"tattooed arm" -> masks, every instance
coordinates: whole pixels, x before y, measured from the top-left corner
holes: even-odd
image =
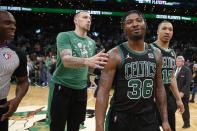
[[[161,75],[162,71],[162,65],[163,63],[161,53],[159,49],[155,49],[156,53],[156,57],[157,65],[156,69],[155,84],[155,97],[158,109],[159,109],[160,114],[162,121],[162,126],[164,131],[171,131],[168,121],[167,110],[167,105],[166,94],[165,89],[163,85],[162,74]]]
[[[116,70],[116,66],[120,63],[121,59],[117,48],[113,48],[109,53],[109,58],[108,62],[105,66],[104,70],[102,71],[99,84],[99,88],[96,101],[96,131],[104,131],[104,126],[105,116],[108,105],[109,95],[110,89],[112,85],[113,80]]]
[[[184,106],[180,95],[179,92],[177,85],[176,78],[174,74],[174,72],[172,75],[171,84],[170,88],[176,100],[177,107],[179,110],[179,112],[183,113],[184,111]]]
[[[76,57],[72,56],[72,50],[70,49],[64,49],[60,54],[62,62],[65,68],[66,67],[87,67],[96,68],[103,69],[105,64],[107,63],[108,59],[108,54],[103,52],[106,50],[103,50],[97,54],[89,58],[84,58]]]

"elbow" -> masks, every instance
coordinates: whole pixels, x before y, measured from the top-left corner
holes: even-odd
[[[27,89],[28,91],[29,87],[30,84],[28,80],[26,84]]]
[[[29,88],[29,84],[30,86],[28,79],[26,79],[23,84],[22,86],[24,87],[25,92],[27,92]]]
[[[68,67],[68,65],[64,62],[62,62],[62,63],[64,67]]]
[[[69,64],[68,59],[69,59],[68,56],[65,56],[61,58],[62,63],[64,67],[69,67],[68,62]]]
[[[24,90],[25,95],[28,91],[29,89],[29,82],[27,82],[24,86],[23,88]]]

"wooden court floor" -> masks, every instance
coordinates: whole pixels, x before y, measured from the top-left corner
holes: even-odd
[[[48,88],[34,87],[30,87],[26,95],[22,101],[19,106],[21,107],[28,106],[40,106],[47,105],[48,93]],[[191,127],[186,129],[183,129],[182,127],[183,123],[181,114],[177,112],[176,115],[176,127],[177,131],[197,131],[197,100],[196,98],[196,103],[191,103],[189,104],[190,110],[191,119],[190,117],[191,125]],[[88,92],[88,107],[90,107],[94,108],[95,104],[95,98],[93,96],[93,89],[89,89]],[[10,92],[8,98],[9,99],[13,97],[15,93],[15,88],[13,85],[10,90]],[[196,97],[197,99],[197,96]]]

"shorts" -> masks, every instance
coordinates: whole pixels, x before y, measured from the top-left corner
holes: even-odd
[[[105,131],[156,131],[158,130],[158,126],[157,122],[156,115],[155,113],[148,113],[144,114],[136,115],[130,113],[124,112],[120,112],[111,110],[109,113],[108,125],[105,125],[109,128]]]

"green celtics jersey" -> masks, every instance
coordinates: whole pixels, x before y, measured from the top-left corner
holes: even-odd
[[[75,32],[74,31],[71,31],[67,32],[62,32],[58,34],[57,39],[57,56],[56,69],[52,77],[52,81],[59,84],[63,85],[66,87],[74,89],[82,89],[86,87],[87,85],[87,81],[88,67],[69,68],[64,66],[61,60],[60,53],[62,51],[65,49],[71,49],[72,51],[72,56],[75,57],[87,58],[93,56],[95,52],[96,44],[95,46],[95,41],[88,37],[84,38],[77,36]]]
[[[162,54],[163,59],[162,72],[162,76],[163,82],[165,86],[169,86],[171,82],[172,74],[174,70],[176,65],[175,61],[176,55],[173,49],[165,49],[159,46],[155,43],[152,43],[151,45],[160,49]]]

